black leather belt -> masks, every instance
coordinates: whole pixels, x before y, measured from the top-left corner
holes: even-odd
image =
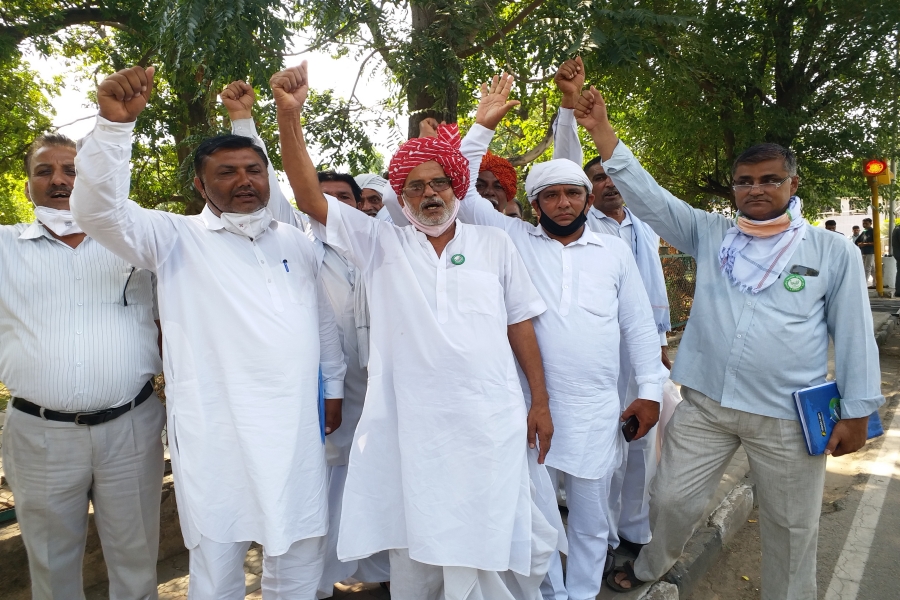
[[[62,412],[49,410],[22,398],[14,397],[12,403],[13,407],[30,415],[48,420],[73,423],[77,425],[92,426],[108,422],[124,414],[143,403],[153,392],[152,382],[148,381],[133,401],[116,408],[90,412]]]

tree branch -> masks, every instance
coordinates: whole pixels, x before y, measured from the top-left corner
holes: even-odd
[[[480,44],[471,47],[466,50],[457,53],[458,59],[464,59],[478,54],[498,41],[513,30],[533,12],[543,4],[546,0],[534,0],[525,7],[499,31]]]
[[[0,26],[0,39],[5,39],[7,43],[17,44],[31,37],[50,34],[70,26],[97,23],[135,33],[133,29],[127,24],[130,19],[129,14],[102,8],[70,8],[52,16],[28,23],[13,25]]]
[[[558,110],[551,120],[544,138],[534,147],[521,155],[509,158],[509,162],[514,166],[522,166],[535,160],[543,154],[550,146],[553,140],[553,126],[558,116]]]

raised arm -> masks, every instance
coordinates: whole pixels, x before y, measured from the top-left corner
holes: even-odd
[[[578,123],[588,131],[602,159],[602,166],[615,183],[629,209],[669,243],[684,252],[696,256],[700,231],[705,230],[717,223],[719,229],[725,230],[731,224],[724,216],[710,213],[693,208],[663,188],[646,172],[627,147],[619,141],[608,119],[606,106],[601,94],[592,86],[579,97],[575,113]]]
[[[75,219],[86,233],[114,253],[140,267],[155,270],[167,257],[176,243],[175,215],[144,209],[128,199],[130,184],[130,162],[132,146],[132,134],[137,116],[144,110],[152,90],[154,67],[136,67],[121,70],[105,79],[97,88],[99,115],[94,130],[80,142],[75,162],[78,174],[69,203]]]
[[[252,86],[241,80],[236,80],[227,85],[220,94],[221,100],[227,111],[231,122],[233,134],[251,138],[256,146],[261,148],[268,159],[269,155],[265,143],[259,135],[252,117],[252,108],[255,101],[255,94]],[[268,207],[273,214],[275,219],[302,229],[305,228],[305,224],[298,216],[293,207],[282,192],[275,169],[269,159],[267,168],[270,192]]]
[[[269,79],[275,101],[282,153],[282,163],[295,197],[298,208],[320,223],[325,225],[328,217],[328,204],[320,189],[316,169],[308,153],[300,122],[300,116],[309,91],[307,62],[303,61],[300,65],[276,73]]]
[[[579,165],[583,165],[583,152],[578,134],[574,111],[585,80],[585,73],[581,56],[565,61],[560,67],[554,77],[554,82],[562,94],[562,98],[558,115],[553,125],[553,159],[565,158],[574,162]]]
[[[487,150],[496,128],[505,115],[520,102],[507,100],[515,78],[503,72],[501,76],[495,76],[490,84],[484,83],[481,87],[481,97],[476,114],[475,123],[464,138],[460,147],[461,154],[469,161],[470,179],[470,187],[460,204],[459,219],[466,223],[495,226],[508,231],[530,227],[530,224],[519,219],[512,219],[497,211],[489,201],[481,196],[475,188],[482,158]]]

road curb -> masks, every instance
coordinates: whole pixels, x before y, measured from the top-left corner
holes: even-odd
[[[729,492],[719,505],[711,514],[704,526],[698,528],[686,545],[680,558],[664,577],[649,588],[640,598],[647,600],[667,600],[687,597],[718,559],[722,550],[746,523],[755,503],[755,491],[753,487],[744,482],[740,482]]]
[[[876,344],[880,347],[884,345],[884,344],[900,323],[900,320],[893,313],[884,323],[875,334]]]

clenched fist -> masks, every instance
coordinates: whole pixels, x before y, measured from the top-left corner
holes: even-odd
[[[252,117],[252,109],[255,99],[255,94],[252,86],[241,80],[236,80],[227,85],[220,94],[221,100],[229,114],[229,118],[233,121]]]
[[[117,72],[103,80],[98,87],[97,94],[100,116],[110,121],[123,123],[135,121],[137,117],[145,108],[152,89],[155,67],[148,67],[134,66]]]
[[[299,66],[295,66],[276,73],[269,79],[278,112],[301,112],[309,91],[309,85],[307,69],[307,61],[303,61]]]
[[[554,78],[554,82],[563,95],[561,106],[564,108],[575,108],[578,95],[581,94],[585,79],[585,73],[583,63],[581,57],[567,60],[560,66]]]

